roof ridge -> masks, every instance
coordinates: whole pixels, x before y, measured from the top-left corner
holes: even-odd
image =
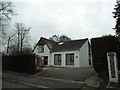
[[[39,39],[44,39],[52,42],[56,42],[55,41],[42,37]]]

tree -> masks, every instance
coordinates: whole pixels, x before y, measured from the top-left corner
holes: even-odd
[[[5,31],[6,28],[5,28],[7,25],[8,21],[12,20],[11,19],[11,16],[14,15],[13,7],[13,3],[11,2],[5,2],[1,1],[0,4],[0,24],[1,30],[1,34],[5,36],[6,32]]]
[[[29,32],[31,28],[27,28],[23,23],[17,23],[15,24],[15,28],[17,39],[17,50],[21,52],[22,53],[23,52],[23,48],[27,45],[29,44]],[[26,41],[26,39],[27,39],[27,40]]]
[[[9,36],[7,42],[7,52],[5,53],[9,54],[9,50],[15,45],[11,45],[11,43],[13,39],[11,39],[15,36],[13,35],[11,36]]]
[[[56,42],[60,42],[71,41],[71,40],[72,39],[67,36],[63,34],[63,35],[60,36],[54,35],[48,39],[55,41]]]
[[[59,36],[55,35],[53,35],[53,36],[49,38],[51,40],[57,42],[59,42]]]
[[[6,36],[7,27],[9,23],[10,19],[11,21],[11,16],[14,15],[13,7],[13,3],[11,2],[0,1],[0,41],[1,47],[0,48],[3,48],[3,44],[4,46],[5,42],[4,43],[5,39],[3,42],[3,38],[4,40]],[[3,51],[1,50],[0,50],[1,53]]]
[[[71,37],[70,39],[69,37],[65,35],[61,35],[59,38],[59,42],[71,41]]]
[[[120,1],[117,1],[117,6],[116,4],[114,10],[116,11],[112,13],[115,15],[113,16],[116,20],[116,24],[115,28],[112,29],[115,29],[116,33],[116,35],[120,37]]]

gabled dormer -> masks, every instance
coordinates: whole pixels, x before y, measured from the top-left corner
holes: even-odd
[[[36,45],[33,51],[39,53],[44,53],[45,51],[46,45],[47,47],[50,51],[51,51],[55,43],[54,41],[41,37],[37,44]]]

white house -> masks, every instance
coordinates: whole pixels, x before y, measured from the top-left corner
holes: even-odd
[[[83,39],[77,40],[67,41],[62,43],[58,43],[45,38],[41,37],[34,49],[34,53],[41,56],[43,59],[45,65],[59,66],[66,67],[82,67],[89,66],[91,64],[90,55],[90,45],[88,39]]]

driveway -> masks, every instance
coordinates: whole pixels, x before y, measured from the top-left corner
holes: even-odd
[[[62,68],[58,67],[60,68],[52,67],[47,67],[43,68],[43,71],[36,74],[36,75],[46,77],[52,78],[63,79],[68,80],[79,81],[84,82],[86,79],[95,74],[95,72],[93,68],[92,67],[88,67],[74,68]]]

